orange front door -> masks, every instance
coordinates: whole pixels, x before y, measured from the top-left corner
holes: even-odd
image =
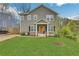
[[[44,25],[40,25],[39,28],[39,33],[44,33],[45,31],[45,26]]]

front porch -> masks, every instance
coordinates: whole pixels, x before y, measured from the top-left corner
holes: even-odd
[[[50,36],[51,34],[54,35],[55,30],[55,26],[54,26],[50,24],[49,23],[49,22],[44,21],[46,20],[39,20],[41,21],[37,22],[33,25],[29,26],[29,35],[34,36]]]
[[[40,35],[45,36],[47,35],[47,24],[35,24],[37,25],[33,25],[29,26],[29,35],[38,36],[42,36]]]

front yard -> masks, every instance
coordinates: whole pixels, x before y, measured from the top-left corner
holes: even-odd
[[[12,39],[1,42],[0,43],[0,54],[1,56],[5,55],[6,56],[59,56],[62,55],[60,56],[67,55],[65,56],[74,55],[78,55],[79,57],[79,43],[72,40],[65,38],[61,38],[49,37],[45,38],[47,37],[14,37],[16,38],[12,38]],[[64,44],[58,44],[60,43],[57,44],[53,44],[57,42],[60,42]]]

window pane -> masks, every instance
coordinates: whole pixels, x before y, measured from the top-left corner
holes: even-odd
[[[33,20],[37,20],[37,15],[33,15]]]
[[[31,20],[31,15],[28,15],[27,18],[27,20]]]
[[[51,20],[55,19],[54,18],[53,14],[52,16],[51,14]]]
[[[33,31],[33,26],[30,26],[30,31]]]
[[[35,32],[36,31],[36,27],[34,26],[30,26],[30,30],[31,32]]]
[[[46,15],[46,19],[50,21],[53,20],[54,16],[52,15]]]
[[[51,32],[53,31],[53,25],[49,25],[48,31]]]
[[[35,33],[36,29],[36,26],[34,26],[33,30]]]

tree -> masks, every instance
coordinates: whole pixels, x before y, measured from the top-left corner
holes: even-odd
[[[63,21],[64,21],[62,17],[58,15],[57,15],[55,19],[57,19],[55,21],[58,25],[58,30],[63,27]]]
[[[9,3],[0,3],[0,8],[2,11],[7,9],[8,7],[9,9]]]
[[[58,30],[58,36],[61,37],[66,37],[74,40],[78,40],[78,32],[74,31],[78,28],[76,28],[76,23],[72,20],[68,22],[68,23]]]
[[[71,28],[70,29],[72,32],[76,32],[74,31],[78,28],[76,28],[76,23],[72,20],[68,22],[70,23],[67,24],[67,26]]]
[[[9,3],[4,3],[3,6],[5,10],[9,8]]]
[[[19,11],[23,12],[21,13],[29,12],[31,8],[31,4],[29,3],[21,3],[17,4],[21,7],[19,7]]]

